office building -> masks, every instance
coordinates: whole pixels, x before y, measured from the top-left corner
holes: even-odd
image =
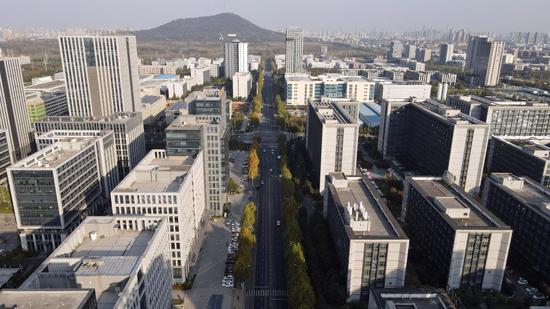
[[[409,59],[415,59],[416,55],[416,46],[414,45],[409,44],[405,46],[403,57]]]
[[[197,80],[197,84],[201,85],[207,83],[209,83],[211,79],[210,72],[211,69],[210,66],[198,66],[200,67],[195,67],[190,70],[191,74],[191,78],[195,78]]]
[[[462,113],[469,115],[490,125],[491,135],[504,136],[550,136],[550,104],[502,100],[496,97],[460,96],[456,95],[447,98],[447,104],[455,108],[460,109]]]
[[[285,74],[286,94],[286,99],[287,105],[295,107],[306,107],[309,99],[318,100],[323,97],[338,98],[336,99],[344,98],[362,102],[374,102],[375,83],[368,80],[361,76],[349,76],[331,73],[314,77],[302,74]]]
[[[503,223],[494,215],[445,177],[422,177],[407,177],[405,186],[401,217],[404,222],[410,241],[411,246],[430,266],[432,276],[439,286],[450,290],[457,289],[491,290],[500,291],[505,271],[512,234],[511,228]]]
[[[515,175],[528,177],[544,187],[550,189],[550,137],[545,139],[525,137],[526,138],[511,138],[492,136],[489,142],[487,154],[486,171],[490,173],[511,173]]]
[[[430,83],[432,77],[432,73],[431,72],[419,71],[413,71],[409,70],[405,72],[404,76],[406,80],[417,81],[426,84]]]
[[[103,183],[109,181],[111,177],[110,171],[115,168],[114,164],[115,160],[108,155],[114,156],[113,132],[95,138],[68,138],[51,145],[12,165],[7,170],[11,196],[20,240],[23,250],[50,252],[62,243],[65,239],[81,222],[85,216],[104,213],[104,207],[108,194]]]
[[[402,42],[398,41],[392,41],[390,44],[390,48],[389,52],[388,57],[390,60],[395,60],[399,59],[403,57],[403,49],[404,47]]]
[[[467,51],[466,64],[465,70],[473,76],[472,84],[478,86],[497,86],[500,82],[500,77],[502,57],[504,51],[505,43],[496,41],[492,38],[477,36],[475,36],[470,38]]]
[[[440,290],[433,288],[371,288],[369,293],[368,304],[368,309],[458,309],[451,300],[449,296]]]
[[[452,73],[436,72],[432,75],[432,80],[438,81],[442,83],[446,83],[450,85],[455,85],[457,80],[457,75]]]
[[[65,87],[65,82],[62,80],[53,80],[49,78],[42,82],[36,83],[32,85],[25,87],[25,91],[26,95],[36,99],[42,101],[44,106],[46,115],[49,116],[64,116],[69,115]]]
[[[168,156],[165,150],[152,150],[111,193],[113,215],[141,215],[147,217],[164,217],[169,224],[170,252],[172,264],[174,282],[184,283],[189,271],[192,256],[197,254],[200,244],[197,243],[201,227],[207,213],[205,209],[205,189],[203,156],[201,152],[193,156]]]
[[[248,43],[241,42],[238,40],[234,40],[231,42],[226,42],[224,52],[224,69],[226,78],[232,78],[236,72],[248,72]]]
[[[46,259],[17,290],[8,290],[8,296],[0,292],[0,303],[20,303],[17,308],[43,308],[43,304],[51,304],[51,308],[116,309],[136,308],[153,309],[163,309],[172,307],[171,274],[168,233],[169,224],[166,219],[140,216],[118,216],[116,217],[89,217],[55,250]],[[32,301],[40,301],[39,307],[33,306]],[[61,307],[59,301],[66,306]]]
[[[306,129],[306,146],[307,152],[313,165],[315,178],[318,182],[319,187],[319,192],[323,192],[325,188],[325,178],[329,173],[336,172],[341,172],[347,175],[355,175],[357,158],[359,126],[358,121],[358,115],[353,116],[339,103],[327,98],[322,98],[321,101],[316,101],[310,100],[308,107]]]
[[[536,273],[541,275],[546,280],[550,280],[550,249],[548,245],[550,238],[550,191],[531,179],[517,176],[509,173],[495,173],[488,177],[483,192],[482,201],[487,208],[513,229],[513,233],[510,254],[510,263],[530,268]]]
[[[42,120],[46,115],[46,111],[44,101],[40,98],[38,94],[34,94],[26,95],[26,103],[27,111],[29,116],[29,120],[31,124],[31,126],[37,121]]]
[[[233,98],[248,98],[249,95],[252,88],[252,75],[248,72],[238,72],[233,75],[232,82]]]
[[[369,294],[369,288],[399,288],[404,286],[409,244],[409,240],[370,180],[356,176],[347,176],[342,173],[330,173],[327,177],[323,210],[341,266],[347,275],[346,282],[348,301],[366,301]]]
[[[137,50],[135,36],[59,36],[59,45],[65,78],[69,116],[96,117],[107,117],[120,112],[140,112],[140,97]]]
[[[395,158],[400,161],[412,164],[414,169],[427,174],[440,176],[446,173],[450,173],[456,184],[467,192],[478,192],[481,181],[489,134],[489,128],[487,124],[461,113],[456,110],[432,100],[417,102],[392,102],[382,101],[382,109],[378,143],[378,150],[385,159]]]
[[[452,60],[454,51],[454,46],[453,44],[445,43],[446,44],[441,44],[440,48],[439,59],[439,63],[441,64],[445,64],[449,61]]]
[[[13,156],[12,158],[13,153],[10,148],[10,140],[8,134],[10,133],[4,129],[0,129],[0,184],[4,184],[7,180],[6,168],[10,166],[14,161]]]
[[[416,52],[416,60],[420,62],[427,62],[431,60],[431,49],[427,48],[418,48]]]
[[[142,103],[141,112],[142,116],[144,125],[153,125],[163,115],[166,108],[167,104],[165,96],[159,95],[146,95],[141,98],[141,105]]]
[[[301,73],[305,72],[303,61],[303,43],[304,31],[300,28],[292,27],[286,29],[285,48],[285,74]]]
[[[139,76],[154,75],[165,75],[163,74],[171,75],[175,75],[177,71],[177,67],[172,65],[140,65],[139,64],[138,69]]]
[[[27,156],[32,151],[32,130],[27,109],[21,68],[17,58],[0,58],[0,129],[4,129],[8,131],[10,147],[14,160],[20,160]]]
[[[83,117],[73,117],[69,116],[47,117],[42,120],[35,123],[36,134],[41,135],[53,130],[85,131],[106,130],[110,130],[114,132],[115,136],[115,141],[118,171],[120,177],[124,177],[130,170],[138,164],[145,155],[145,143],[143,123],[140,113],[118,113],[108,117],[97,118]]]
[[[377,82],[375,86],[375,92],[374,96],[376,100],[396,101],[400,101],[407,100],[411,98],[415,98],[419,100],[425,100],[430,98],[431,92],[431,85],[418,82],[387,82],[383,81],[381,82]]]

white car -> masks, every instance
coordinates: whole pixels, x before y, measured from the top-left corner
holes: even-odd
[[[280,220],[277,220],[276,223],[277,226],[280,226],[281,224]]]
[[[519,277],[517,281],[518,284],[523,285],[527,285],[528,283],[529,282],[525,279],[521,277]]]

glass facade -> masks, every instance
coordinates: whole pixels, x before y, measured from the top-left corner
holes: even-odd
[[[61,218],[58,207],[58,201],[57,201],[53,171],[13,171],[13,182],[20,220],[22,225],[33,226],[57,227],[61,228]]]

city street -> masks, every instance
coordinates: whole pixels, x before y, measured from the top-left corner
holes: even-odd
[[[260,183],[264,182],[258,190],[256,196],[257,210],[257,218],[256,237],[257,241],[256,250],[256,261],[253,288],[246,287],[247,303],[247,308],[288,308],[284,272],[282,227],[278,223],[282,224],[282,218],[280,200],[280,184],[278,159],[279,151],[277,142],[278,130],[274,114],[275,109],[273,100],[271,72],[266,72],[264,78],[263,107],[259,133],[261,137],[260,154]]]

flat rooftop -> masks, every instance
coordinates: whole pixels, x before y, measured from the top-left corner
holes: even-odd
[[[42,92],[53,91],[66,88],[65,87],[65,82],[62,80],[54,80],[50,81],[33,85],[32,85],[25,87],[25,91],[38,91]]]
[[[431,202],[432,207],[446,220],[454,226],[458,228],[500,228],[505,225],[489,211],[469,197],[454,184],[450,184],[441,177],[411,177],[407,179],[427,200]]]
[[[320,121],[326,124],[355,124],[356,120],[351,117],[337,102],[330,102],[330,100],[323,100],[321,101],[310,101],[310,103]]]
[[[538,183],[535,182],[528,178],[519,177],[509,173],[494,173],[489,177],[494,183],[505,191],[514,196],[537,213],[542,216],[545,220],[550,221],[550,190],[543,187]]]
[[[172,192],[174,193],[179,192],[180,188],[184,181],[188,172],[193,164],[195,159],[191,156],[168,156],[164,158],[156,158],[152,155],[155,150],[152,150],[130,173],[114,190],[115,193],[129,192],[158,193]]]
[[[406,237],[404,233],[400,228],[379,194],[375,192],[375,188],[371,182],[360,177],[347,177],[340,173],[331,173],[330,176],[334,179],[330,187],[334,193],[334,197],[339,205],[341,218],[340,219],[345,226],[351,238],[357,239],[382,237],[387,238],[397,238]],[[351,211],[354,218],[346,219],[348,205],[353,208],[356,205],[362,205],[367,216],[370,225],[368,230],[358,229],[354,229],[355,221],[360,226],[361,222],[365,222],[366,218],[355,210]],[[347,185],[343,182],[347,181]],[[340,181],[344,181],[339,184]]]
[[[68,116],[48,116],[42,119],[40,122],[95,122],[100,123],[115,122],[124,123],[131,119],[138,117],[142,118],[141,117],[141,113],[127,112],[120,112],[107,117],[96,118],[94,117]]]
[[[422,289],[402,288],[392,288],[390,289],[378,289],[370,290],[379,309],[380,308],[411,309],[452,309],[456,308],[451,302],[447,295],[441,293],[435,289],[427,288]],[[394,307],[390,306],[393,304]]]
[[[155,103],[162,98],[161,97],[160,95],[146,95],[142,97],[141,98],[141,103],[144,104],[151,104]]]
[[[422,110],[437,115],[443,120],[459,125],[483,125],[488,126],[483,122],[470,116],[460,112],[460,110],[451,107],[440,103],[431,99],[423,101],[417,101],[411,104]]]
[[[4,290],[0,291],[0,305],[4,308],[12,308],[25,309],[47,308],[58,309],[71,309],[80,308],[89,298],[93,297],[93,290],[89,289],[73,289],[69,290],[65,289],[58,290],[54,289],[46,290],[25,290],[20,289],[16,290]]]
[[[510,138],[503,137],[501,139],[515,146],[520,148],[526,152],[532,155],[550,162],[550,138],[514,138],[508,139]]]
[[[47,169],[56,168],[91,145],[95,139],[94,137],[71,137],[62,139],[56,143],[49,146],[27,157],[11,166],[12,168],[23,169],[27,168],[32,169],[40,169],[42,168]]]

